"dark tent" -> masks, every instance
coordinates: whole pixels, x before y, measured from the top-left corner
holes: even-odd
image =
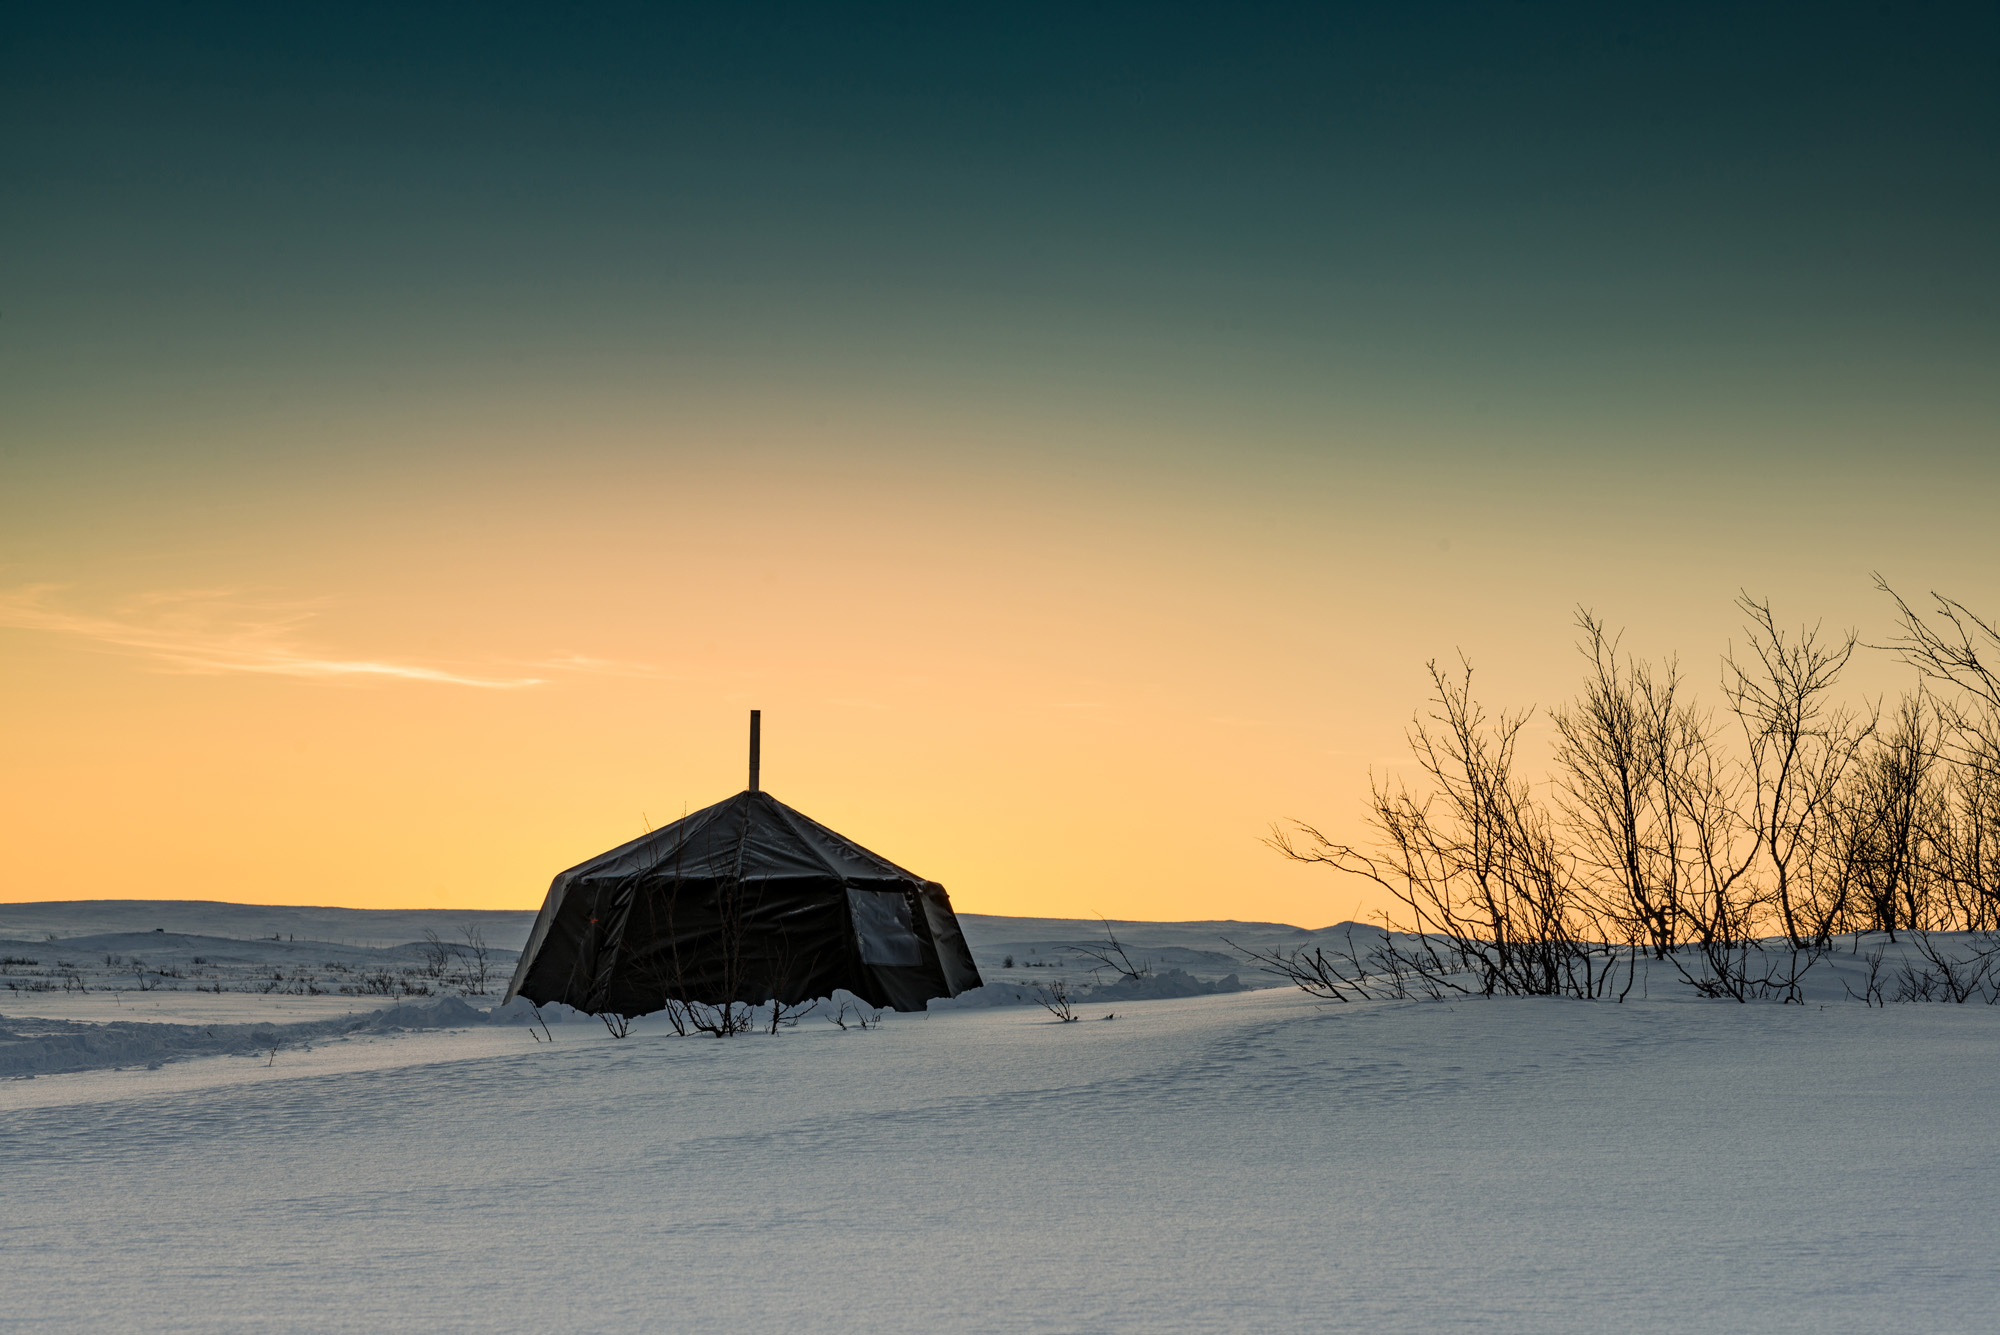
[[[843,989],[873,1005],[920,1012],[931,997],[952,996],[982,983],[943,886],[910,873],[759,791],[753,788],[559,874],[551,886],[507,993],[539,1004],[557,1001],[589,1012],[636,1016],[660,1011],[671,1002],[801,1002]]]

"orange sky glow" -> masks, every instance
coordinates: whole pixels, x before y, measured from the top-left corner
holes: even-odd
[[[1647,498],[1587,508],[1563,491],[1569,461],[1529,465],[1530,485],[1496,479],[1430,440],[1407,441],[1407,465],[1301,463],[1267,438],[1241,469],[1173,461],[1205,427],[1130,421],[1092,433],[1066,462],[1032,419],[968,433],[947,415],[791,418],[762,409],[641,405],[597,416],[480,409],[321,423],[310,430],[372,447],[274,463],[253,449],[269,423],[169,451],[182,475],[164,478],[143,457],[109,473],[49,475],[11,532],[34,555],[0,596],[9,898],[168,897],[377,906],[531,907],[555,870],[743,787],[746,710],[765,710],[765,787],[807,813],[948,886],[967,911],[1137,918],[1257,917],[1320,924],[1380,908],[1362,887],[1284,863],[1259,842],[1272,820],[1300,816],[1359,839],[1367,781],[1403,763],[1402,729],[1424,698],[1424,659],[1469,652],[1498,704],[1551,703],[1574,679],[1568,618],[1575,600],[1633,626],[1633,647],[1710,662],[1728,637],[1739,574],[1761,568],[1799,610],[1878,620],[1862,557],[1824,570],[1784,527],[1688,548]],[[1135,466],[1141,446],[1168,465]]]

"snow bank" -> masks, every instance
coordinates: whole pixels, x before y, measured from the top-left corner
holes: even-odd
[[[1221,979],[1204,980],[1177,968],[1135,977],[1121,977],[1113,982],[1096,985],[1071,982],[1069,997],[1073,1005],[1183,998],[1251,990],[1252,985],[1243,983],[1234,972]],[[951,998],[934,998],[927,1008],[932,1011],[1040,1004],[1034,982],[993,982]]]
[[[17,1078],[130,1066],[158,1067],[166,1062],[201,1056],[244,1055],[335,1040],[354,1035],[460,1028],[525,1021],[527,1008],[484,1012],[455,997],[406,1003],[359,1015],[298,1023],[194,1024],[122,1021],[99,1023],[0,1016],[0,1078]]]
[[[1136,977],[1127,976],[1105,985],[1092,987],[1085,996],[1091,1002],[1168,999],[1227,993],[1250,990],[1234,972],[1219,980],[1201,980],[1180,969],[1169,969]]]

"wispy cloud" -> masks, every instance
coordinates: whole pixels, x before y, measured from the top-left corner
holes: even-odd
[[[228,590],[188,590],[147,594],[132,598],[104,614],[70,610],[55,603],[61,586],[33,585],[0,592],[0,627],[64,635],[143,655],[181,671],[201,673],[247,673],[313,679],[384,679],[419,681],[487,689],[516,689],[543,684],[542,678],[487,678],[415,664],[322,656],[299,643],[299,630],[315,614],[311,606],[257,603]]]

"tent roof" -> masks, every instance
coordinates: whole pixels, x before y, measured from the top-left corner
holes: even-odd
[[[751,880],[831,877],[845,883],[890,882],[920,886],[930,883],[778,801],[767,792],[747,790],[569,869],[557,878],[558,883],[622,878],[637,873],[661,871],[697,880],[738,876]]]

